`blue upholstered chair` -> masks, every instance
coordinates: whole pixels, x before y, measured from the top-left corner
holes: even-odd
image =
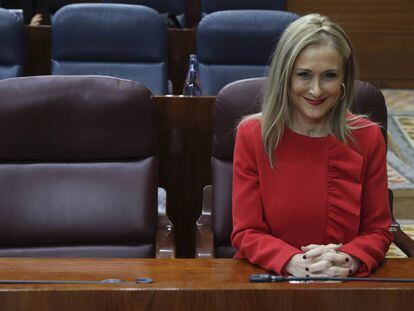
[[[184,27],[185,23],[185,19],[184,15],[185,11],[185,0],[103,0],[102,3],[115,3],[134,4],[147,6],[152,8],[160,13],[165,17],[172,16],[176,17],[178,23],[180,27]]]
[[[286,0],[201,0],[201,11],[203,15],[218,11],[231,10],[285,10],[286,8]]]
[[[0,79],[3,79],[21,76],[23,74],[24,50],[23,44],[24,40],[24,22],[22,16],[1,8],[0,9]]]
[[[145,6],[120,4],[76,4],[65,6],[54,15],[52,22],[52,75],[83,75],[88,74],[113,76],[133,80],[141,83],[151,90],[153,94],[163,94],[167,93],[166,34],[166,28],[160,15],[154,10]]]
[[[216,12],[205,16],[197,27],[197,53],[199,64],[199,79],[203,95],[216,95],[222,87],[231,82],[241,79],[264,76],[265,72],[274,47],[283,31],[290,23],[298,18],[296,14],[280,11],[252,10],[237,10]]]

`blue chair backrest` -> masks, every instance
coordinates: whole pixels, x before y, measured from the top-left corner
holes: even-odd
[[[185,13],[185,0],[103,0],[102,3],[115,3],[132,4],[143,5],[152,8],[160,13],[169,13],[175,15],[179,15]]]
[[[283,31],[288,25],[299,17],[298,15],[282,11],[252,10],[237,10],[235,11],[220,11],[205,16],[198,25],[197,32],[197,53],[199,64],[199,78],[202,95],[216,95],[222,87],[231,82],[242,79],[264,76],[273,50]]]
[[[3,79],[21,76],[23,73],[24,51],[24,22],[21,14],[17,14],[13,12],[9,12],[8,10],[0,8],[0,79]]]
[[[207,14],[218,11],[231,10],[246,10],[244,9],[253,10],[286,10],[286,0],[201,0],[201,12]]]
[[[163,94],[167,93],[166,28],[159,14],[154,10],[145,6],[120,4],[72,4],[64,7],[55,14],[52,21],[52,74],[57,75],[88,75],[86,74],[113,76],[137,81],[144,85],[155,94]]]
[[[164,15],[165,20],[168,20],[168,15],[172,15],[176,17],[178,25],[182,28],[185,26],[185,16],[184,14],[186,9],[185,6],[185,0],[102,0],[103,3],[121,3],[128,4],[143,5],[152,8],[160,13]]]

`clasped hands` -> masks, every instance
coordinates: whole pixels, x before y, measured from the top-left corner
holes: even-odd
[[[341,244],[333,244],[323,245],[311,244],[300,248],[304,253],[294,255],[286,265],[285,270],[293,276],[303,277],[307,276],[328,277],[345,277],[354,273],[360,267],[360,261],[356,258],[348,254],[336,250],[343,245]]]

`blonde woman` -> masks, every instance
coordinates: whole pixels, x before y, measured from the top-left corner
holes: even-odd
[[[391,219],[388,203],[385,145],[379,126],[361,116],[352,115],[349,111],[355,76],[355,62],[353,50],[347,36],[341,28],[326,17],[312,13],[292,23],[284,32],[275,51],[269,71],[269,76],[261,113],[250,116],[241,122],[237,132],[233,166],[233,223],[232,244],[237,249],[236,258],[246,258],[251,262],[280,274],[289,274],[297,276],[342,276],[353,275],[366,276],[381,262],[392,240],[389,230]]]

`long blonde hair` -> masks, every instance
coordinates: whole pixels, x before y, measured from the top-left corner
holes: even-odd
[[[353,119],[346,119],[352,101],[354,82],[356,75],[356,67],[353,49],[348,37],[341,27],[327,17],[317,14],[309,14],[293,22],[284,32],[280,39],[272,58],[271,64],[268,71],[268,77],[262,105],[262,112],[249,118],[261,118],[262,138],[264,149],[273,167],[273,152],[280,141],[285,128],[292,120],[293,111],[289,93],[291,85],[291,77],[294,64],[300,53],[307,47],[311,45],[330,44],[335,48],[343,60],[344,68],[343,82],[345,86],[343,90],[344,94],[340,100],[340,104],[336,104],[329,113],[327,121],[331,131],[340,141],[345,142],[347,137],[350,137],[350,132],[353,128],[351,123],[362,116],[357,116]]]

